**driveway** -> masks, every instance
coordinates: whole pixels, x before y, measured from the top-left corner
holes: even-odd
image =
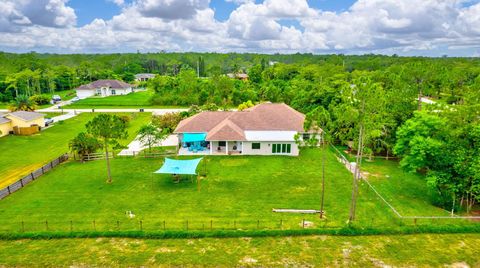
[[[137,136],[128,146],[128,148],[121,151],[118,155],[125,155],[123,156],[135,154],[147,148],[147,146],[142,145]],[[160,143],[155,145],[156,146],[177,146],[178,144],[178,136],[173,134],[171,135],[170,135],[164,140]]]

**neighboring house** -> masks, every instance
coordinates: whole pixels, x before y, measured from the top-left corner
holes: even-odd
[[[34,112],[20,111],[13,112],[4,114],[0,114],[0,137],[7,135],[12,132],[18,135],[28,135],[36,133],[43,127],[45,126],[44,114]]]
[[[179,124],[173,133],[178,134],[181,147],[178,154],[191,154],[195,153],[206,154],[220,154],[227,155],[231,154],[252,155],[284,155],[297,156],[299,153],[299,149],[295,139],[295,136],[308,138],[309,133],[305,133],[304,128],[305,115],[282,103],[263,103],[242,111],[206,111],[183,120]]]
[[[136,74],[135,77],[135,81],[144,82],[149,80],[155,78],[156,75],[155,74],[147,73],[143,73],[139,74]]]
[[[248,74],[242,73],[228,73],[227,75],[229,78],[241,80],[245,81],[248,80],[249,77]]]
[[[133,86],[129,84],[122,81],[116,80],[97,80],[97,81],[81,86],[76,89],[76,93],[78,98],[82,99],[93,96],[102,96],[102,97],[118,95],[125,95],[133,92]]]

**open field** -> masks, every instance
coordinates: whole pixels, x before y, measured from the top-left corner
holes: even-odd
[[[20,191],[0,202],[0,231],[20,231],[22,220],[26,231],[70,231],[70,220],[75,231],[112,230],[138,230],[141,220],[143,230],[163,230],[163,220],[170,230],[185,230],[187,219],[189,229],[209,228],[212,220],[215,228],[255,229],[302,228],[302,219],[313,222],[314,227],[343,227],[348,218],[351,190],[351,175],[338,161],[329,149],[327,156],[325,209],[328,221],[320,221],[318,215],[271,213],[272,208],[320,209],[321,171],[320,165],[321,149],[304,149],[300,157],[256,156],[207,157],[207,179],[202,180],[200,193],[195,183],[187,180],[178,184],[173,183],[171,175],[151,174],[162,165],[162,159],[126,158],[117,158],[112,161],[113,184],[105,184],[105,161],[97,161],[86,163],[72,162],[62,165]],[[420,184],[415,176],[388,180],[385,189],[390,189],[401,181],[406,187],[395,191],[402,199],[396,203],[399,210],[409,215],[449,215],[446,211],[429,204],[431,197],[427,193],[425,184]],[[356,224],[367,227],[394,227],[400,224],[393,214],[365,184],[361,184]],[[135,218],[128,218],[125,211],[133,211]],[[410,187],[415,187],[416,191],[405,191]],[[202,162],[199,167],[202,172],[204,167]]]
[[[85,129],[85,124],[97,114],[92,113],[84,113],[75,117],[57,124],[33,136],[8,136],[0,138],[0,173],[0,188],[6,187],[23,176],[47,163],[62,154],[68,151],[68,143],[74,136]],[[150,114],[147,113],[143,114],[135,114],[135,118],[131,120],[129,130],[129,138],[122,142],[127,145],[129,141],[133,140],[140,126],[150,120]]]
[[[127,95],[123,95],[104,97],[91,97],[84,99],[78,101],[62,108],[69,109],[96,108],[113,108],[111,109],[120,108],[180,108],[175,106],[155,106],[150,103],[150,99],[153,93],[149,90],[132,93]]]
[[[478,243],[480,239],[480,234],[449,234],[445,235],[367,236],[350,237],[334,236],[315,236],[268,238],[176,239],[159,240],[143,239],[110,239],[106,238],[90,239],[29,240],[7,241],[0,241],[0,266],[50,267],[121,266],[195,266],[241,266],[296,267],[300,266],[357,267],[439,267],[443,266],[454,267],[480,267]]]

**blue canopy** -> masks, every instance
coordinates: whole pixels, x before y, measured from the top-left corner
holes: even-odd
[[[167,158],[165,158],[165,161],[162,167],[158,170],[153,173],[168,174],[187,174],[196,175],[196,169],[199,163],[203,158],[199,158],[190,160],[179,160]]]
[[[183,136],[183,142],[196,142],[205,141],[207,134],[205,133],[184,133]]]

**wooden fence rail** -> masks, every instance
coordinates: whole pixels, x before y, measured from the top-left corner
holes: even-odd
[[[68,160],[69,157],[67,153],[60,156],[47,164],[38,169],[23,177],[19,180],[0,190],[0,200],[6,197],[22,188],[27,184],[33,181],[60,164]]]

